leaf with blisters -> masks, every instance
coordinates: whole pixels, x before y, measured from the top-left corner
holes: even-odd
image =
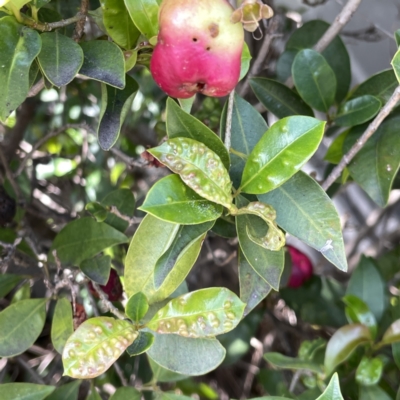
[[[338,375],[336,372],[332,377],[327,387],[323,393],[315,400],[343,400],[342,394],[341,393]]]
[[[339,270],[347,271],[347,262],[345,253],[340,220],[338,213],[332,201],[316,181],[301,171],[300,171],[288,181],[276,189],[266,194],[258,196],[259,200],[274,207],[277,214],[277,224],[287,232],[303,241],[310,246],[321,252],[323,256],[335,265]]]
[[[14,110],[24,101],[29,91],[29,72],[32,63],[40,51],[41,45],[41,40],[39,34],[35,31],[25,26],[18,24],[14,17],[8,16],[0,19],[0,51],[1,55],[0,76],[1,87],[0,94],[0,121],[4,122],[11,113]]]
[[[127,387],[122,387],[118,388],[110,398],[110,400],[141,400],[142,396],[140,392],[136,389],[135,388],[126,386]]]
[[[74,332],[72,305],[70,301],[66,298],[62,298],[57,301],[54,312],[51,328],[51,340],[55,350],[62,355],[63,350],[68,339]]]
[[[252,105],[235,93],[233,104],[231,132],[231,164],[229,172],[233,182],[234,187],[239,187],[242,174],[248,156],[268,128],[267,124],[261,115]],[[228,102],[226,102],[221,119],[220,132],[224,133],[226,130],[226,123]]]
[[[284,254],[283,250],[277,251],[270,251],[253,242],[248,235],[249,230],[256,237],[262,237],[266,235],[268,229],[266,224],[258,217],[248,214],[236,216],[236,228],[238,236],[239,244],[244,255],[253,271],[265,285],[269,285],[276,290],[279,290],[279,284],[284,265]],[[238,208],[246,207],[250,202],[242,196],[236,197],[236,204]]]
[[[45,322],[46,314],[46,299],[28,299],[19,301],[9,306],[0,312],[0,357],[11,357],[22,353],[32,346],[42,331]]]
[[[244,312],[244,317],[261,302],[271,291],[271,287],[264,279],[260,279],[260,275],[254,269],[251,265],[247,260],[240,248],[239,249],[238,264],[239,274],[240,294],[240,298],[246,305]]]
[[[227,332],[233,329],[240,321],[243,315],[245,304],[233,293],[225,288],[209,288],[188,293],[172,300],[164,307],[157,312],[157,313],[147,325],[147,327],[159,333],[169,334],[173,333],[181,336],[194,338],[213,337]]]
[[[371,95],[376,97],[380,99],[382,103],[386,103],[389,99],[393,93],[394,89],[399,85],[394,72],[393,69],[388,69],[380,72],[372,76],[358,86],[350,95],[350,99],[366,95]]]
[[[125,88],[121,90],[117,88],[102,83],[101,87],[102,89],[101,106],[98,129],[97,130],[99,144],[103,150],[109,150],[116,142],[118,138],[124,121],[139,87],[136,81],[128,75],[126,75],[126,83]]]
[[[116,43],[124,49],[131,49],[135,47],[140,35],[139,31],[132,21],[126,8],[124,0],[103,0],[101,4],[103,12],[103,22],[108,34],[113,40]]]
[[[254,93],[263,105],[271,112],[279,118],[287,117],[293,115],[299,115],[314,116],[312,109],[303,101],[299,95],[285,85],[275,80],[264,78],[253,78],[249,81]]]
[[[125,88],[125,63],[123,54],[120,48],[115,44],[111,42],[102,40],[94,40],[80,43],[82,49],[84,54],[84,61],[79,73],[92,79],[102,82],[120,89]]]
[[[248,157],[244,170],[241,183],[239,190],[246,193],[257,194],[265,193],[274,189],[282,184],[292,176],[307,162],[317,149],[323,136],[325,123],[314,118],[301,116],[291,116],[283,119],[274,124],[262,137]]]
[[[350,100],[343,104],[339,109],[334,121],[337,125],[342,126],[346,126],[350,127],[364,123],[371,119],[377,114],[381,107],[381,101],[376,97],[369,95],[365,95],[363,96],[357,97]]]
[[[374,316],[364,301],[360,299],[356,296],[349,294],[342,299],[347,306],[345,310],[346,315],[350,323],[360,323],[368,327],[370,330],[372,338],[375,339],[377,332],[377,324]]]
[[[81,270],[88,278],[97,283],[101,285],[105,285],[108,281],[110,275],[111,265],[111,257],[107,255],[105,256],[103,255],[98,257],[84,260],[80,265]]]
[[[133,325],[127,321],[114,319],[109,317],[96,317],[83,322],[67,341],[62,355],[64,370],[64,374],[77,379],[90,379],[98,376],[105,372],[120,356],[125,350],[137,338],[138,333]]]
[[[246,228],[247,235],[256,244],[268,250],[279,251],[285,244],[285,235],[278,227],[275,221],[276,217],[276,212],[272,206],[259,202],[251,202],[245,206],[231,212],[232,215],[237,216],[247,214],[255,215],[268,224],[268,231],[266,235],[259,237],[254,236],[248,226]]]
[[[399,49],[394,56],[391,62],[391,64],[392,66],[398,81],[400,84],[400,49]]]
[[[57,388],[56,389],[50,396],[46,397],[46,400],[78,400],[79,390],[80,384],[81,386],[82,381],[78,380],[71,382],[63,385]]]
[[[156,158],[174,172],[179,174],[182,180],[193,190],[201,196],[207,199],[230,209],[232,205],[231,183],[229,175],[218,155],[203,144],[193,139],[178,137],[179,138],[169,139],[160,146],[147,150]]]
[[[145,316],[149,308],[149,305],[146,297],[143,293],[139,292],[130,297],[125,307],[125,312],[128,317],[133,321],[137,323]]]
[[[387,204],[394,180],[400,167],[400,152],[395,149],[400,149],[400,136],[398,133],[398,128],[400,121],[400,117],[398,116],[386,120],[382,123],[371,138],[366,141],[361,149],[355,156],[348,166],[351,177],[355,180],[380,207],[384,207]],[[343,149],[346,154],[361,136],[365,130],[365,126],[361,126],[352,129],[345,139]]]
[[[181,224],[198,224],[217,219],[222,213],[222,207],[201,197],[184,183],[178,175],[169,175],[158,181],[149,191],[142,205],[139,209],[166,221]]]
[[[264,359],[276,367],[284,369],[299,370],[308,370],[319,374],[323,372],[322,367],[314,362],[310,361],[302,360],[298,358],[289,357],[279,353],[272,352],[264,354]]]
[[[220,138],[204,124],[181,108],[173,99],[169,98],[167,99],[166,120],[166,126],[168,137],[171,139],[180,137],[184,137],[195,140],[202,143],[218,155],[226,168],[229,168],[230,163],[229,154]]]
[[[106,248],[119,244],[128,242],[128,238],[117,230],[105,223],[99,223],[89,217],[84,217],[67,224],[58,234],[53,242],[52,247],[49,253],[49,258],[52,259],[52,254],[53,250],[57,250],[57,256],[63,263],[67,263],[75,265],[79,265],[84,260],[93,257]]]
[[[1,400],[14,400],[18,399],[23,400],[42,400],[46,398],[55,390],[55,386],[49,386],[30,383],[24,383],[17,382],[13,383],[5,383],[1,384],[1,392],[0,396]]]
[[[381,378],[383,370],[383,363],[382,359],[378,357],[370,358],[364,356],[361,361],[357,368],[356,373],[356,380],[360,385],[369,386],[377,384]]]
[[[63,35],[57,31],[53,32],[46,32],[41,34],[42,47],[38,57],[38,61],[42,71],[48,80],[54,85],[58,87],[64,86],[72,81],[80,69],[83,63],[83,52],[80,46],[75,41],[68,37]]]
[[[338,329],[330,339],[327,345],[324,362],[326,373],[329,374],[334,370],[336,366],[340,364],[347,359],[356,348],[361,344],[368,343],[372,343],[372,338],[369,329],[365,325],[359,324],[349,324],[351,325],[346,325]]]
[[[132,357],[132,356],[136,356],[144,353],[148,351],[152,345],[154,341],[154,337],[152,333],[148,332],[141,331],[140,330],[139,335],[135,341],[126,349],[127,353]]]
[[[124,0],[128,11],[131,18],[136,26],[140,31],[143,34],[149,39],[150,39],[158,34],[159,27],[158,26],[158,19],[159,5],[157,0]]]
[[[336,88],[336,77],[334,72],[321,54],[311,49],[303,49],[297,54],[292,65],[292,73],[295,86],[303,100],[309,105],[319,111],[327,112],[335,100]]]
[[[148,354],[153,360],[163,367],[177,373],[194,376],[203,375],[213,370],[219,366],[225,357],[226,352],[223,346],[216,339],[208,338],[198,338],[200,339],[189,338],[177,335],[170,335],[154,333],[155,339],[153,346],[149,349]]]
[[[184,225],[180,226],[171,245],[167,250],[157,261],[154,268],[154,286],[157,291],[165,281],[178,260],[185,251],[188,248],[201,237],[203,237],[213,226],[214,222],[210,221],[202,224],[190,225]]]

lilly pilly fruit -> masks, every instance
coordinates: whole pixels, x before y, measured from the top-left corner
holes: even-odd
[[[228,95],[237,84],[240,72],[242,50],[244,39],[244,31],[241,23],[232,23],[231,18],[233,10],[227,0],[164,0],[160,8],[159,19],[160,29],[157,42],[152,57],[150,67],[153,77],[158,85],[170,96],[178,98],[188,98],[199,92],[209,96],[218,97]]]
[[[305,282],[311,278],[313,274],[313,270],[312,263],[306,255],[295,248],[291,246],[287,246],[289,253],[291,257],[292,265],[292,269],[290,277],[288,283],[288,287],[295,288],[302,286],[304,282]]]
[[[106,285],[100,285],[100,287],[107,296],[110,301],[117,301],[121,299],[123,291],[122,285],[120,281],[119,277],[116,271],[111,268],[109,278]],[[89,282],[89,287],[90,291],[95,297],[99,297],[93,286],[91,282]]]

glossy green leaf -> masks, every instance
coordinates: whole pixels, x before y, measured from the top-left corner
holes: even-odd
[[[26,278],[26,276],[8,273],[4,273],[0,275],[0,298],[1,298],[5,297],[8,293],[24,279]]]
[[[29,299],[22,300],[9,306],[0,312],[0,357],[11,357],[25,352],[36,340],[42,331],[45,322],[46,314],[46,299]]]
[[[168,137],[171,139],[179,137],[184,137],[195,140],[202,143],[218,155],[226,168],[229,168],[230,162],[229,155],[223,143],[219,137],[205,125],[197,119],[182,109],[172,98],[167,98],[166,121],[166,125]]]
[[[157,35],[158,33],[158,17],[159,5],[157,0],[124,0],[125,4],[130,16],[134,23],[141,33],[145,35],[149,39]]]
[[[400,49],[399,49],[394,56],[391,62],[391,64],[392,66],[398,81],[400,84]]]
[[[148,354],[154,361],[163,367],[177,373],[194,376],[202,375],[213,370],[221,364],[225,356],[225,350],[218,340],[209,338],[199,338],[201,339],[188,338],[177,335],[170,335],[154,333],[155,339],[153,346],[149,349]]]
[[[390,344],[398,342],[400,342],[400,319],[398,319],[391,324],[384,334],[380,344]]]
[[[125,386],[127,387],[122,387],[118,388],[110,398],[110,400],[141,400],[141,393],[133,387],[129,387]]]
[[[354,295],[349,294],[342,299],[347,306],[345,312],[350,324],[351,323],[360,323],[368,327],[370,330],[372,338],[375,339],[377,332],[377,324],[374,316],[369,309],[365,302]]]
[[[134,48],[140,35],[139,31],[133,23],[126,8],[124,0],[103,0],[101,4],[103,12],[103,22],[108,34],[113,40],[116,43],[123,48],[128,49]]]
[[[178,175],[169,175],[158,181],[149,191],[142,205],[139,209],[166,221],[181,224],[197,224],[217,219],[222,214],[222,207],[201,197],[195,192],[187,186],[186,186]]]
[[[370,120],[377,114],[381,107],[381,101],[376,97],[369,95],[365,95],[358,97],[354,98],[348,101],[341,106],[334,120],[337,125],[342,126],[347,126],[349,127],[362,124]]]
[[[342,394],[341,393],[338,375],[336,372],[332,377],[327,387],[323,393],[315,400],[343,400]]]
[[[154,286],[157,290],[163,284],[174,267],[177,261],[185,251],[187,249],[201,237],[203,237],[213,225],[213,221],[212,221],[201,224],[193,225],[181,225],[177,231],[173,241],[167,250],[157,261],[154,268]]]
[[[284,184],[271,192],[257,196],[261,201],[274,207],[277,213],[277,224],[287,232],[303,241],[310,246],[321,252],[323,256],[335,265],[339,270],[347,271],[347,263],[341,229],[340,218],[332,201],[326,194],[316,181],[303,172],[300,171]]]
[[[392,400],[392,397],[387,394],[387,392],[377,385],[373,385],[375,386],[360,386],[360,388],[358,400]]]
[[[115,206],[121,214],[127,217],[132,217],[134,213],[135,207],[135,199],[131,190],[124,188],[120,188],[109,193],[101,200],[101,204],[108,207]],[[129,227],[129,222],[109,212],[104,222],[122,232],[123,232]]]
[[[68,339],[74,332],[72,305],[70,301],[66,298],[62,298],[57,301],[54,312],[51,328],[51,338],[54,348],[58,353],[62,354],[63,350]]]
[[[245,214],[236,217],[236,224],[239,243],[241,249],[248,263],[247,267],[251,267],[250,277],[256,274],[261,282],[265,285],[267,291],[268,285],[279,291],[279,284],[281,275],[283,271],[284,261],[284,254],[282,250],[278,251],[270,251],[258,245],[251,240],[248,234],[249,231],[254,237],[264,237],[268,229],[266,224],[259,218],[253,215]],[[248,205],[248,200],[238,195],[236,204],[238,208],[244,207]],[[250,292],[255,289],[251,288]],[[252,280],[257,278],[253,277]]]
[[[340,103],[346,96],[351,82],[351,71],[349,55],[343,42],[339,35],[337,35],[325,50],[321,53],[335,73],[337,85],[335,100]],[[290,64],[290,60],[294,52],[297,52],[302,49],[313,48],[313,47],[323,35],[330,26],[330,24],[324,21],[318,20],[313,20],[303,24],[299,29],[296,29],[287,42],[286,49],[289,54],[288,61],[285,63]]]
[[[372,76],[358,86],[351,94],[350,98],[354,98],[366,95],[371,95],[380,99],[382,103],[386,103],[389,99],[393,93],[394,89],[399,85],[394,72],[392,68],[378,73]]]
[[[284,369],[301,370],[305,369],[317,373],[323,373],[321,366],[317,364],[310,361],[302,360],[298,358],[288,357],[279,353],[272,352],[264,354],[264,358],[270,363],[276,367]]]
[[[31,287],[29,282],[28,282],[24,284],[15,292],[15,293],[13,296],[10,304],[13,304],[19,301],[29,299],[31,294]]]
[[[1,388],[0,397],[1,400],[43,400],[55,390],[55,386],[49,386],[30,383],[21,383],[7,383],[1,384]]]
[[[0,76],[1,87],[0,94],[0,121],[4,122],[14,109],[15,110],[25,99],[29,90],[29,73],[32,62],[40,52],[41,44],[41,40],[39,34],[35,31],[25,26],[18,24],[14,17],[6,17],[0,18],[0,51],[1,55]]]
[[[327,345],[324,362],[327,375],[335,369],[335,367],[345,361],[360,344],[372,342],[372,338],[369,329],[365,325],[359,324],[349,324],[351,325],[346,325],[338,329],[330,339]]]
[[[330,163],[334,164],[338,164],[342,158],[344,154],[343,153],[343,147],[345,139],[349,132],[349,130],[345,130],[335,138],[328,149],[324,159]]]
[[[259,194],[265,193],[274,189],[282,184],[298,171],[309,159],[315,152],[323,136],[325,123],[310,117],[296,116],[291,116],[283,119],[274,124],[262,137],[249,156],[244,169],[241,183],[240,190],[246,193]]]
[[[130,297],[125,307],[125,312],[128,317],[134,322],[139,322],[146,314],[149,308],[146,296],[143,293],[139,292]]]
[[[64,369],[64,374],[77,379],[88,379],[96,377],[105,372],[120,356],[131,343],[137,338],[138,334],[134,326],[125,320],[119,320],[108,317],[97,317],[84,321],[78,328],[69,338],[64,348],[62,356]]]
[[[184,183],[201,196],[215,203],[220,204],[229,209],[232,204],[231,183],[229,175],[218,155],[211,150],[202,143],[192,139],[181,137],[167,140],[162,145],[148,150],[156,158],[174,172],[179,174]]]
[[[292,74],[291,69],[294,59],[298,51],[299,50],[285,50],[280,56],[277,62],[276,73],[278,81],[284,83],[290,78]]]
[[[66,85],[72,81],[80,69],[83,63],[83,52],[80,46],[75,41],[68,37],[63,35],[57,31],[53,32],[46,32],[41,34],[42,47],[38,57],[38,61],[41,69],[48,80],[54,85],[58,87]]]
[[[107,255],[108,256],[101,256],[89,259],[84,260],[80,265],[81,270],[88,278],[97,283],[101,285],[106,285],[109,278],[111,266],[111,257]]]
[[[163,221],[148,214],[141,223],[133,238],[129,247],[125,262],[125,289],[129,297],[138,292],[143,292],[147,298],[150,305],[165,299],[176,290],[186,277],[198,256],[205,235],[200,237],[185,250],[177,261],[174,267],[160,288],[157,291],[154,286],[154,268],[157,261],[165,251],[169,248],[177,233],[179,225]]]
[[[82,381],[78,380],[71,382],[63,385],[55,389],[53,393],[50,396],[46,397],[46,400],[78,400],[79,390],[80,384],[81,386]]]
[[[327,112],[335,100],[336,88],[336,79],[335,74],[323,56],[319,53],[310,49],[303,49],[297,54],[292,65],[292,73],[295,86],[301,97],[307,104],[319,111]]]
[[[264,78],[251,78],[250,84],[255,94],[262,104],[271,112],[279,118],[287,117],[293,115],[299,115],[314,116],[312,109],[301,99],[299,95],[283,84],[275,80]]]
[[[398,126],[400,122],[400,117],[398,116],[387,120],[382,123],[374,134],[363,146],[350,163],[348,168],[352,177],[380,207],[384,207],[387,203],[394,179],[400,167],[400,152],[396,151],[400,146],[400,135],[398,135]],[[366,127],[361,126],[352,129],[345,139],[343,150],[346,154],[351,147],[362,134]]]
[[[232,114],[231,139],[231,160],[230,175],[233,181],[234,187],[239,187],[242,175],[247,158],[264,133],[268,130],[268,126],[261,114],[249,103],[235,93]],[[227,104],[226,102],[221,119],[221,124],[220,131],[225,133],[226,127],[226,122]]]
[[[245,316],[253,309],[269,294],[271,290],[271,286],[265,282],[265,279],[260,279],[260,276],[247,260],[240,248],[239,250],[238,263],[239,274],[240,292],[240,298],[246,305],[244,312]]]
[[[241,65],[239,81],[243,79],[246,75],[249,70],[250,64],[252,57],[249,50],[248,46],[246,42],[244,42],[241,58]]]
[[[185,375],[177,373],[163,367],[157,363],[148,355],[147,354],[147,358],[151,368],[153,374],[152,379],[153,381],[158,382],[176,382],[188,378],[188,375]]]
[[[231,211],[231,214],[236,216],[248,214],[257,216],[263,220],[268,226],[268,230],[266,234],[260,237],[253,234],[250,226],[246,226],[246,232],[248,237],[256,244],[268,250],[279,251],[285,244],[285,235],[278,227],[275,221],[276,217],[276,212],[274,208],[269,205],[256,201],[254,201],[239,209]]]
[[[126,83],[125,88],[121,90],[117,88],[102,83],[102,89],[101,106],[98,130],[97,129],[99,144],[103,150],[109,150],[116,142],[119,136],[123,123],[135,97],[139,87],[136,81],[128,75],[126,75]]]
[[[135,341],[126,349],[127,353],[131,356],[136,356],[144,353],[147,352],[152,345],[154,341],[154,336],[149,332],[139,331],[139,335]]]
[[[346,295],[350,294],[355,296],[364,301],[370,310],[374,315],[377,322],[379,322],[387,306],[386,284],[381,275],[373,260],[364,256],[362,256],[360,261],[350,278],[347,289]]]
[[[381,358],[377,357],[371,358],[371,359],[367,357],[363,357],[360,363],[357,368],[356,373],[356,380],[360,385],[369,386],[374,385],[378,383],[382,375],[383,369],[383,362]]]
[[[157,313],[147,325],[151,329],[159,333],[174,333],[181,336],[194,338],[213,337],[227,332],[233,329],[240,321],[242,317],[245,305],[234,293],[225,288],[208,288],[188,293],[172,300],[164,307],[160,309]]]
[[[111,42],[102,40],[92,40],[94,41],[81,42],[80,45],[84,54],[84,61],[79,73],[92,79],[102,82],[120,89],[125,88],[125,63],[123,54],[120,48],[115,44]]]
[[[58,234],[53,242],[50,254],[56,249],[57,255],[61,262],[75,265],[79,265],[84,260],[93,257],[106,248],[119,244],[124,243],[128,241],[127,237],[112,227],[105,223],[99,223],[89,217],[84,217],[67,224]]]

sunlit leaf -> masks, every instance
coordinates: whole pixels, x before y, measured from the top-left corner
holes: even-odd
[[[18,399],[25,400],[43,400],[55,390],[55,386],[49,386],[30,383],[25,383],[15,382],[13,383],[3,383],[1,386],[1,392],[0,396],[1,400],[14,400]]]
[[[149,39],[157,35],[158,33],[158,17],[159,5],[157,0],[124,0],[128,11],[131,18],[136,26],[140,31],[143,34]]]
[[[356,373],[356,381],[361,385],[367,386],[371,386],[377,384],[381,378],[383,370],[383,362],[381,358],[377,357],[371,358],[363,357],[360,363],[357,368]]]
[[[343,397],[341,393],[338,375],[336,372],[332,377],[327,387],[323,393],[315,400],[343,400]]]

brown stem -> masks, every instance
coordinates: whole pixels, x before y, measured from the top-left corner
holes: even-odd
[[[89,0],[82,0],[81,3],[79,15],[80,14],[82,15],[86,17],[78,20],[77,24],[76,24],[74,33],[73,38],[76,42],[79,42],[82,37],[84,33],[84,29],[85,25],[87,12],[88,12],[89,4]]]
[[[391,97],[375,118],[369,125],[365,132],[363,134],[352,147],[347,154],[344,155],[338,165],[335,167],[322,185],[323,190],[327,190],[336,180],[340,176],[344,169],[361,149],[369,138],[374,134],[384,120],[394,108],[400,99],[400,85],[395,90]]]
[[[108,296],[104,293],[97,283],[93,282],[92,281],[92,285],[95,290],[98,294],[104,305],[107,309],[109,311],[120,319],[124,319],[127,317],[119,310],[108,300]]]
[[[76,15],[70,18],[55,22],[50,23],[46,23],[39,22],[21,13],[22,19],[22,23],[35,29],[43,32],[50,31],[70,25],[86,19],[86,14],[83,14],[79,11]]]

